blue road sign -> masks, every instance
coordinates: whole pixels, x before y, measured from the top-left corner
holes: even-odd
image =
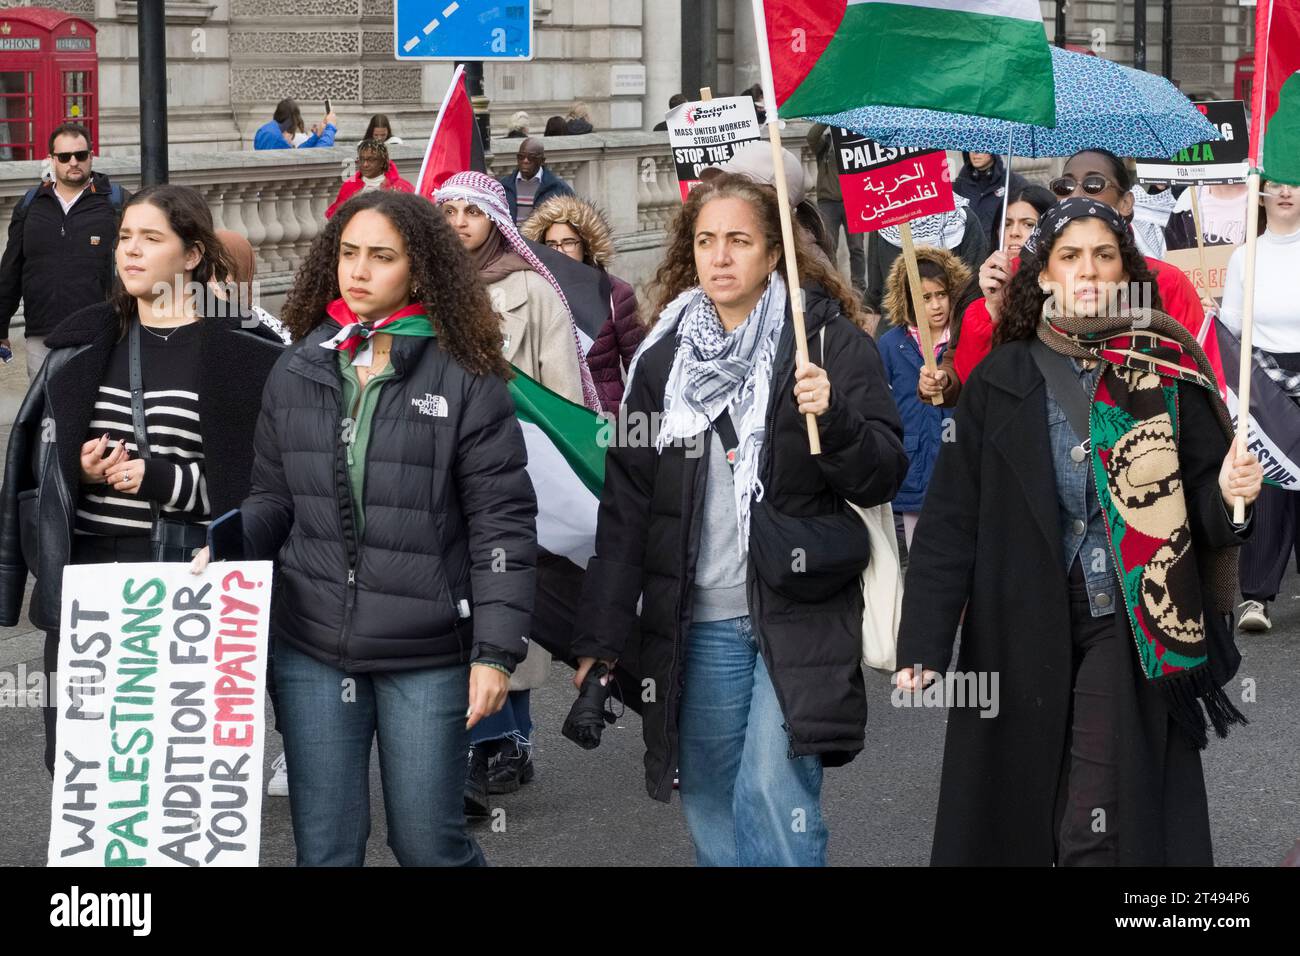
[[[397,60],[476,60],[531,59],[533,54],[532,0],[395,0],[394,19],[394,49]]]

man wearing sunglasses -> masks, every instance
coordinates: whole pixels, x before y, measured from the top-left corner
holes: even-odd
[[[925,400],[938,393],[946,407],[955,406],[962,381],[992,347],[993,330],[1004,289],[1019,266],[1019,259],[1012,259],[1003,251],[994,251],[979,270],[978,281],[984,297],[973,302],[964,312],[957,343],[936,374],[922,370],[917,391]],[[1094,199],[1115,209],[1127,221],[1131,221],[1134,205],[1131,176],[1123,160],[1109,151],[1098,149],[1077,152],[1067,160],[1062,175],[1048,183],[1058,202],[1080,196]],[[1221,395],[1224,391],[1225,380],[1213,318],[1207,320],[1201,299],[1181,269],[1154,258],[1144,257],[1155,275],[1163,311],[1184,326],[1200,343],[1216,375]]]
[[[21,300],[24,311],[27,372],[33,379],[46,358],[45,336],[66,317],[86,306],[105,301],[114,276],[114,250],[121,211],[128,194],[102,173],[95,173],[88,131],[80,125],[69,123],[56,127],[48,141],[53,178],[28,191],[15,208],[0,268],[0,356],[10,355],[9,326]]]

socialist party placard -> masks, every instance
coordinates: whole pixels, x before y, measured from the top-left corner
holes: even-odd
[[[58,667],[51,689],[57,712],[57,742],[48,861],[50,866],[257,866],[259,852],[265,723],[263,716],[272,562],[220,562],[195,577],[184,563],[70,565],[65,569]]]
[[[760,130],[752,97],[740,96],[681,104],[666,114],[670,142],[682,199],[701,181],[700,172],[706,167],[718,165],[730,159],[739,147],[760,139]]]
[[[858,233],[873,231],[924,216],[950,211],[955,208],[951,179],[945,153],[940,150],[905,147],[887,147],[866,137],[841,128],[833,128],[832,139],[843,199],[848,231]]]
[[[1159,183],[1177,185],[1197,185],[1244,182],[1247,174],[1249,137],[1244,102],[1239,100],[1195,102],[1195,107],[1218,129],[1221,139],[1193,145],[1167,158],[1136,159],[1137,180],[1140,184]]]

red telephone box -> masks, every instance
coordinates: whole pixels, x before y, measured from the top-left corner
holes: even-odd
[[[1253,52],[1235,61],[1234,70],[1234,98],[1244,100],[1248,113],[1251,108],[1251,100],[1253,84],[1254,64],[1254,56]]]
[[[53,129],[64,122],[78,122],[90,132],[92,151],[98,148],[98,66],[95,27],[88,21],[54,9],[25,7],[0,10],[0,160],[42,160],[48,153],[48,138]]]

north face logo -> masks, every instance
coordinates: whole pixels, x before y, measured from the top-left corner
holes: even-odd
[[[421,398],[412,398],[411,404],[419,410],[420,414],[436,417],[447,417],[448,409],[446,400],[443,396],[427,393]]]

